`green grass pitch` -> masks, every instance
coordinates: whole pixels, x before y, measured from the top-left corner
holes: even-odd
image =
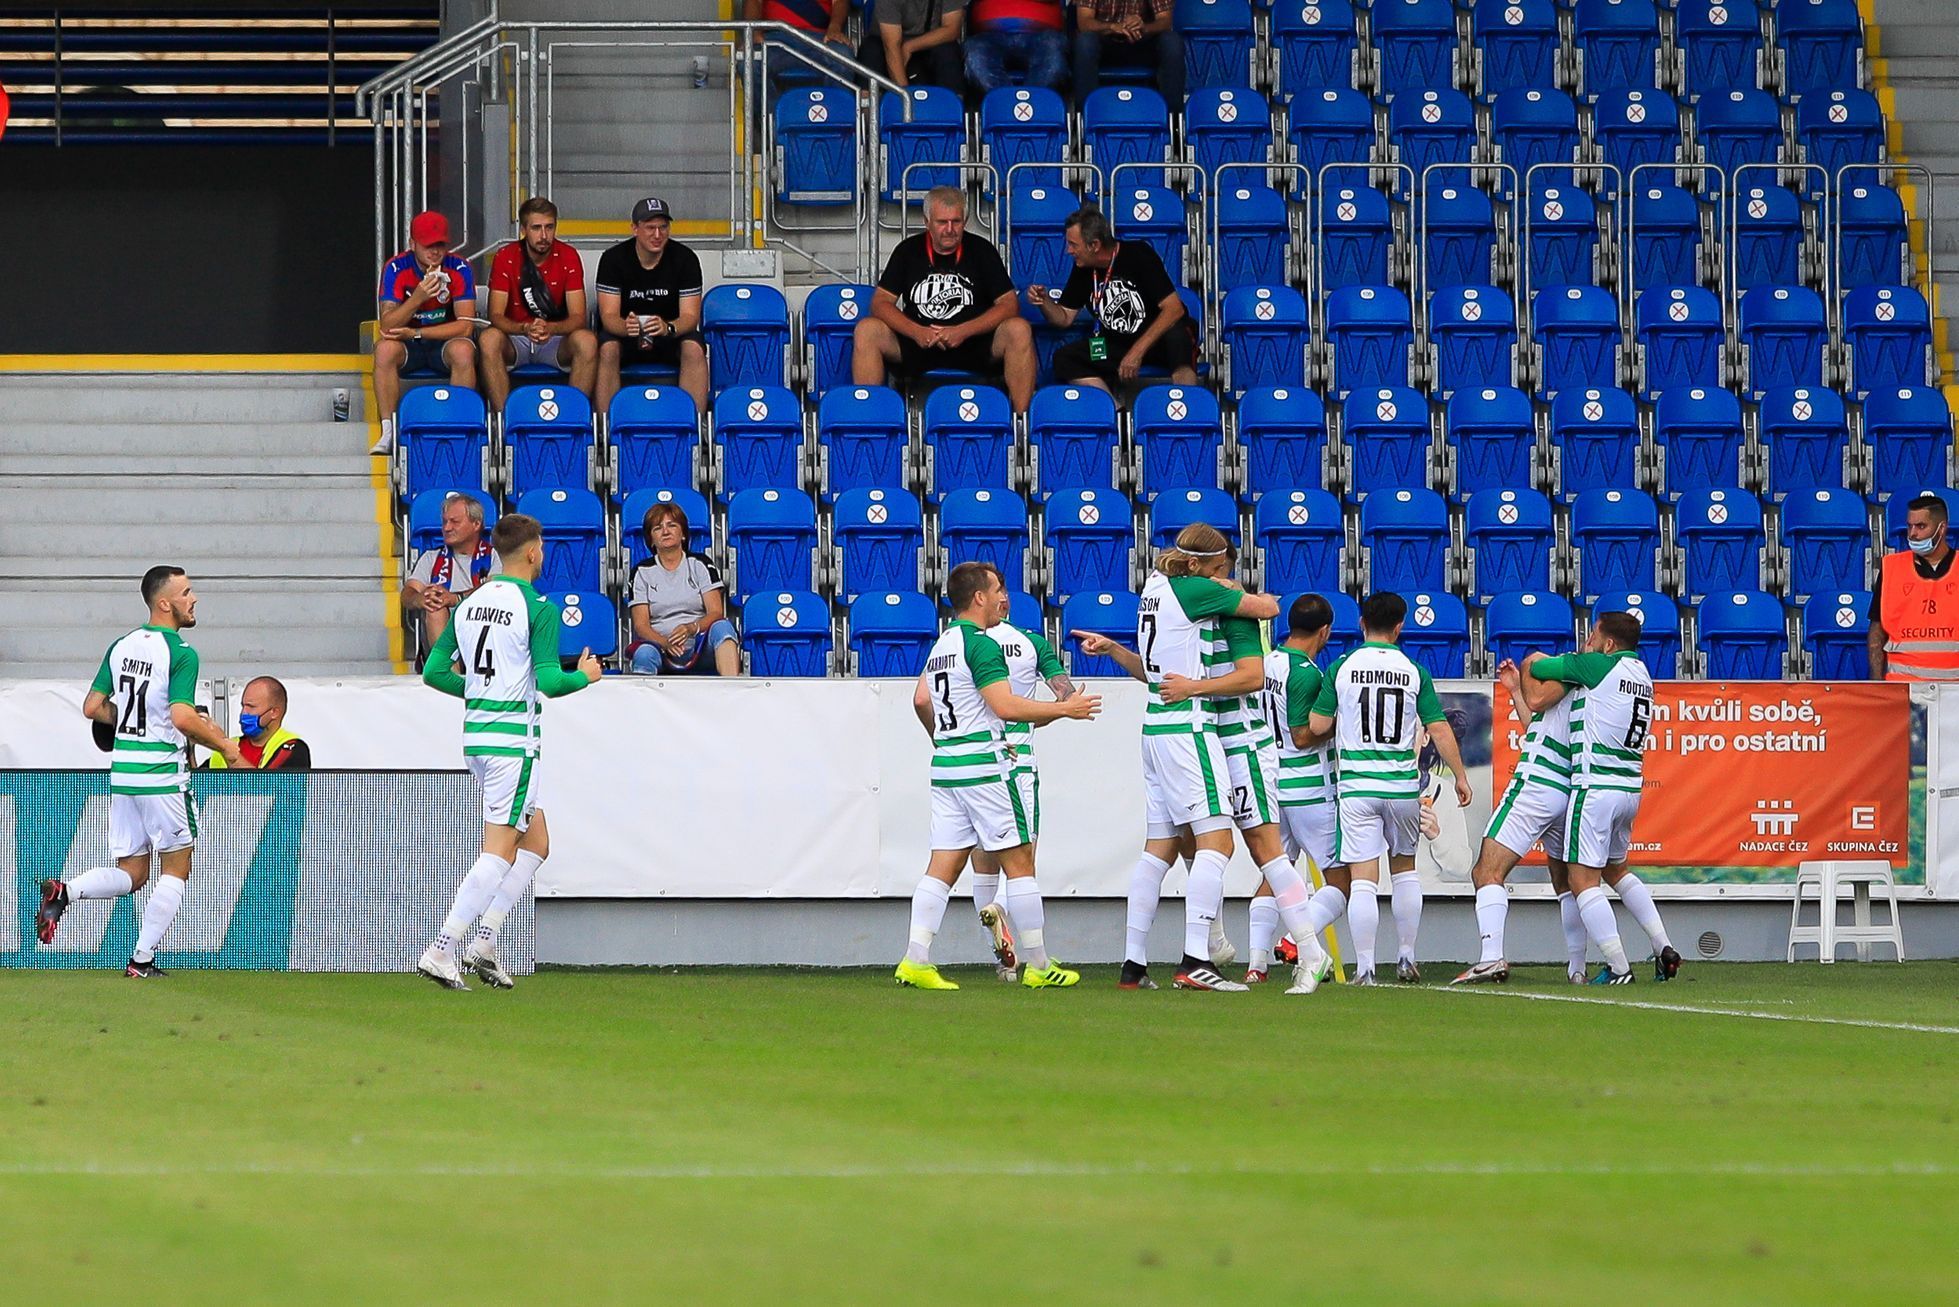
[[[1674,985],[1573,991],[1555,969],[1528,969],[1504,992],[1447,993],[1440,963],[1422,990],[1331,988],[1314,997],[1119,992],[1099,967],[1074,992],[1009,990],[970,968],[953,995],[899,991],[880,972],[543,972],[506,993],[445,994],[411,977],[181,973],[151,984],[100,974],[10,973],[0,1077],[0,1303],[35,1303],[1168,1303],[1951,1303],[1959,1278],[1951,1220],[1959,1199],[1959,963],[1693,967]]]

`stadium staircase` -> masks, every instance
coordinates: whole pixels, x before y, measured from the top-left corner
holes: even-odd
[[[1872,7],[1879,29],[1869,38],[1872,72],[1881,92],[1887,85],[1895,104],[1885,106],[1901,132],[1902,158],[1929,168],[1938,180],[1934,188],[1936,230],[1932,234],[1932,272],[1939,299],[1935,330],[1940,334],[1941,367],[1949,383],[1954,373],[1946,333],[1949,316],[1959,300],[1959,172],[1959,76],[1959,25],[1949,0],[1874,0]]]

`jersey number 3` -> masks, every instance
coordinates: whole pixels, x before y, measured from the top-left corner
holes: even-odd
[[[937,729],[942,732],[948,732],[957,729],[957,721],[950,694],[950,675],[945,672],[937,672],[932,679],[937,692],[940,709],[938,714]]]

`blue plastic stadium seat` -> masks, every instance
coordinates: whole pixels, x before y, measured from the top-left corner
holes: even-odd
[[[623,387],[611,401],[607,426],[615,463],[614,494],[618,500],[647,487],[694,487],[700,483],[699,416],[691,396],[678,387]]]
[[[927,463],[926,488],[933,503],[953,488],[982,487],[1004,490],[1010,488],[1014,441],[1013,416],[1009,400],[1003,392],[990,386],[943,386],[926,396],[922,424]]]
[[[1703,174],[1699,184],[1704,194],[1718,190],[1727,193],[1754,183],[1770,184],[1774,178],[1772,171],[1751,172],[1736,178],[1736,169],[1745,165],[1773,164],[1778,160],[1782,139],[1780,112],[1775,97],[1752,86],[1702,94],[1696,105],[1695,122],[1696,136],[1706,162],[1720,169],[1719,179]]]
[[[1846,179],[1840,196],[1838,221],[1841,243],[1840,280],[1845,291],[1869,286],[1902,284],[1910,275],[1911,265],[1905,210],[1898,191],[1868,179],[1859,180],[1854,174]]]
[[[1768,183],[1772,176],[1766,172],[1745,177],[1734,218],[1730,264],[1737,294],[1762,286],[1794,285],[1803,281],[1801,256],[1805,234],[1801,202],[1791,190]]]
[[[1904,286],[1867,286],[1848,293],[1843,302],[1843,330],[1850,361],[1850,393],[1857,397],[1875,390],[1926,384],[1938,376],[1932,365],[1932,338],[1930,314],[1925,299],[1917,290]]]
[[[1390,254],[1394,241],[1394,229],[1389,201],[1381,192],[1366,187],[1342,186],[1329,189],[1322,196],[1319,238],[1321,249],[1319,288],[1324,291],[1358,285],[1385,284],[1389,279]]]
[[[397,415],[397,443],[404,461],[406,493],[411,500],[425,490],[467,489],[481,495],[485,489],[489,446],[489,424],[484,402],[477,392],[447,385],[413,387],[402,395]]]
[[[1045,624],[1045,615],[1042,603],[1031,595],[1023,591],[1009,589],[1008,594],[1008,622],[1020,630],[1027,632],[1043,632]]]
[[[1864,499],[1848,489],[1819,488],[1790,494],[1783,500],[1781,520],[1782,545],[1789,560],[1788,593],[1798,599],[1825,591],[1864,588],[1868,582],[1871,531]]]
[[[1670,597],[1656,592],[1618,590],[1597,595],[1590,606],[1593,618],[1605,612],[1618,611],[1629,613],[1643,624],[1639,655],[1656,679],[1670,679],[1678,676],[1682,641],[1681,621],[1677,606]]]
[[[1739,335],[1747,354],[1747,389],[1755,395],[1779,386],[1821,386],[1823,382],[1823,360],[1829,329],[1821,296],[1806,286],[1763,286],[1749,291],[1740,298]]]
[[[1353,391],[1342,408],[1342,435],[1350,454],[1351,477],[1347,495],[1350,501],[1360,501],[1373,493],[1408,487],[1426,487],[1430,482],[1429,467],[1433,443],[1426,399],[1420,392],[1406,386],[1387,386]]]
[[[1767,490],[1777,498],[1811,487],[1845,487],[1850,485],[1848,424],[1843,400],[1834,390],[1806,387],[1781,387],[1763,393],[1758,413],[1757,437],[1767,456]]]
[[[926,657],[939,632],[936,608],[930,598],[918,592],[893,590],[860,595],[848,606],[849,647],[856,657],[856,674],[861,677],[916,677],[925,664]]]
[[[1801,608],[1802,643],[1811,657],[1810,674],[1816,680],[1865,680],[1869,672],[1868,637],[1868,614],[1873,595],[1860,589],[1814,594]]]
[[[1154,549],[1168,549],[1186,526],[1201,523],[1214,527],[1236,546],[1242,540],[1235,500],[1223,491],[1211,488],[1192,488],[1164,492],[1156,497],[1150,505],[1148,527],[1150,543]]]
[[[1872,492],[1879,497],[1911,491],[1919,487],[1950,485],[1953,462],[1953,432],[1951,411],[1941,391],[1928,386],[1905,386],[1871,392],[1864,400],[1862,434],[1872,456]]]
[[[1295,162],[1307,169],[1307,178],[1294,174],[1295,198],[1303,197],[1302,185],[1310,185],[1315,196],[1340,186],[1363,187],[1368,185],[1367,169],[1355,165],[1371,160],[1375,153],[1376,129],[1372,103],[1366,95],[1346,87],[1330,87],[1295,95],[1288,107],[1288,138]]]
[[[817,407],[818,486],[826,504],[844,492],[859,487],[897,487],[905,485],[908,421],[904,399],[898,392],[885,386],[849,385],[836,387],[823,396]]]
[[[1428,327],[1435,365],[1432,380],[1433,393],[1444,397],[1461,388],[1511,387],[1516,381],[1517,335],[1514,306],[1509,295],[1488,284],[1438,288],[1429,298]]]
[[[1012,275],[1019,286],[1044,285],[1057,288],[1064,285],[1074,265],[1065,250],[1066,221],[1081,205],[1080,195],[1060,187],[1030,186],[1016,179],[1007,208],[1008,236],[1003,248]]]
[[[1909,506],[1912,499],[1928,494],[1936,496],[1947,505],[1949,513],[1959,509],[1959,494],[1943,483],[1900,487],[1891,493],[1884,503],[1885,528],[1882,547],[1889,552],[1908,549]],[[1949,517],[1947,540],[1949,545],[1959,544],[1959,533]]]
[[[820,400],[832,387],[850,383],[854,332],[858,322],[869,316],[873,290],[869,285],[833,284],[813,288],[804,304],[802,318],[811,398]]]
[[[1732,392],[1717,388],[1692,387],[1671,389],[1659,395],[1652,410],[1652,435],[1661,457],[1662,473],[1660,483],[1667,499],[1676,499],[1686,491],[1738,485],[1742,481],[1746,436],[1742,407]]]
[[[1106,390],[1082,385],[1051,385],[1038,389],[1030,402],[1027,423],[1030,449],[1036,464],[1035,487],[1042,500],[1061,490],[1086,488],[1113,489],[1118,485],[1122,452],[1115,399]]]
[[[711,390],[717,392],[730,386],[781,385],[785,377],[790,328],[787,303],[781,292],[769,285],[724,283],[708,290],[704,296],[702,332],[709,356]]]
[[[419,492],[409,504],[407,542],[410,555],[441,546],[441,518],[447,499],[460,492],[455,490],[432,489]],[[493,529],[498,516],[498,506],[493,496],[476,496],[483,512],[483,529]]]
[[[601,660],[616,656],[619,646],[619,623],[617,610],[611,599],[600,591],[562,591],[549,594],[549,598],[559,607],[560,619],[559,653],[561,660],[576,660],[587,650]]]
[[[1658,508],[1650,497],[1636,490],[1592,489],[1579,494],[1571,506],[1570,539],[1578,557],[1579,592],[1588,597],[1610,590],[1656,590],[1660,541]]]
[[[1360,538],[1366,562],[1366,589],[1375,592],[1386,590],[1406,594],[1447,589],[1449,534],[1447,506],[1440,495],[1426,488],[1412,487],[1370,494],[1360,508]]]
[[[713,401],[713,431],[721,465],[716,495],[724,504],[740,491],[754,487],[794,488],[802,485],[803,427],[801,404],[792,393],[780,386],[757,386],[726,389]]]
[[[1139,602],[1137,596],[1124,588],[1102,591],[1087,591],[1073,596],[1061,605],[1061,625],[1070,673],[1076,678],[1099,677],[1122,677],[1127,675],[1110,657],[1085,655],[1072,632],[1081,631],[1104,635],[1126,646],[1133,647],[1136,641]]]
[[[1189,85],[1194,88],[1230,87],[1245,84],[1251,74],[1255,27],[1251,0],[1177,0],[1174,12],[1174,25],[1182,38]]]
[[[750,488],[737,493],[729,503],[727,517],[727,541],[732,563],[732,590],[738,599],[771,589],[809,590],[814,588],[817,523],[814,503],[800,491],[788,488]]]
[[[1403,652],[1433,677],[1458,678],[1467,675],[1470,638],[1468,610],[1460,598],[1441,590],[1424,591],[1404,595],[1409,607],[1400,642]]]
[[[1582,85],[1587,98],[1596,99],[1603,93],[1614,89],[1647,88],[1657,85],[1658,71],[1656,61],[1660,39],[1660,21],[1655,0],[1577,0],[1572,27],[1580,63]]]
[[[1251,182],[1249,174],[1235,174],[1216,197],[1216,256],[1218,288],[1226,292],[1248,285],[1285,283],[1287,279],[1286,252],[1291,240],[1290,222],[1285,197],[1267,185]]]
[[[1435,287],[1472,284],[1489,284],[1497,273],[1495,212],[1485,191],[1469,187],[1441,187],[1427,191],[1423,215],[1426,227],[1420,256],[1424,261],[1426,284]]]
[[[852,204],[859,191],[856,95],[839,85],[790,90],[775,100],[772,129],[776,163],[777,197],[780,202],[828,206]]]
[[[995,171],[988,179],[989,194],[995,184],[1013,190],[1029,187],[1060,187],[1063,181],[1060,166],[1066,156],[1069,139],[1068,107],[1057,92],[1043,87],[1000,87],[987,93],[980,105],[979,132],[983,161],[990,163]]]
[[[937,538],[943,551],[945,572],[967,561],[989,562],[998,568],[1012,589],[1024,585],[1029,537],[1027,506],[1017,494],[987,489],[966,489],[949,492],[940,505]]]
[[[822,677],[828,675],[834,646],[828,605],[820,596],[803,590],[782,589],[752,595],[742,604],[741,615],[751,677]]]
[[[1216,398],[1210,391],[1194,386],[1150,386],[1138,394],[1132,406],[1131,425],[1132,441],[1139,452],[1141,472],[1140,493],[1145,500],[1171,490],[1193,487],[1215,488],[1224,484],[1223,424]]]
[[[965,114],[959,95],[945,88],[915,85],[905,91],[912,101],[912,119],[907,123],[899,93],[886,91],[880,99],[879,133],[885,164],[880,186],[880,198],[888,203],[921,201],[928,190],[935,186],[960,184],[960,175],[953,167],[911,167],[915,164],[952,164],[964,161],[966,140]]]
[[[576,488],[539,488],[518,498],[515,510],[538,519],[543,534],[545,561],[535,587],[545,593],[601,590],[603,583],[603,564],[607,534],[604,506],[591,490]]]
[[[1555,89],[1560,39],[1557,11],[1551,0],[1508,0],[1501,4],[1481,4],[1471,7],[1472,41],[1478,55],[1480,71],[1479,95],[1488,102],[1513,89]]]
[[[1609,171],[1603,175],[1602,190],[1608,198],[1616,194],[1620,186],[1631,183],[1635,166],[1676,163],[1682,153],[1681,124],[1672,95],[1647,87],[1639,89],[1615,88],[1600,95],[1593,109],[1593,136],[1605,162],[1618,170],[1617,175]],[[1665,172],[1641,174],[1637,180],[1643,183],[1668,178]]]
[[[1348,287],[1333,291],[1326,299],[1325,329],[1330,368],[1330,392],[1340,396],[1356,389],[1406,385],[1409,381],[1413,323],[1408,298],[1397,288],[1385,285]]]
[[[1885,157],[1885,119],[1876,97],[1867,91],[1855,88],[1813,92],[1804,96],[1796,107],[1796,135],[1807,161],[1825,167],[1833,190],[1840,169],[1848,165],[1881,163]],[[1802,186],[1811,200],[1817,197],[1824,180],[1810,172],[1801,177]]]
[[[1301,488],[1288,491],[1273,490],[1260,500],[1255,511],[1255,539],[1262,558],[1263,587],[1273,593],[1310,590],[1326,593],[1342,590],[1342,552],[1347,540],[1340,502],[1324,490]]]
[[[1708,679],[1745,679],[1778,680],[1785,678],[1787,646],[1786,618],[1779,598],[1758,590],[1735,590],[1709,595],[1697,610],[1697,643],[1706,660],[1705,674]]]
[[[1198,88],[1189,93],[1184,110],[1184,138],[1190,149],[1193,161],[1207,176],[1224,163],[1269,162],[1273,153],[1273,136],[1269,107],[1263,95],[1243,85],[1224,85]]]
[[[1169,110],[1160,93],[1148,88],[1103,86],[1089,94],[1082,114],[1082,137],[1087,162],[1097,165],[1113,185],[1163,186],[1165,182],[1162,168],[1126,169],[1120,178],[1113,178],[1113,170],[1123,164],[1160,164],[1168,156],[1171,140]]]
[[[923,519],[918,500],[908,491],[895,486],[888,488],[857,488],[845,491],[836,500],[832,518],[832,534],[838,555],[840,582],[838,597],[846,602],[871,591],[914,589],[922,582]]]
[[[1379,93],[1389,99],[1401,92],[1451,85],[1455,79],[1457,40],[1454,12],[1449,0],[1376,0],[1370,11],[1371,29],[1379,55]]]
[[[1524,591],[1498,594],[1489,599],[1484,621],[1485,643],[1493,667],[1507,660],[1520,663],[1531,652],[1540,652],[1561,655],[1574,647],[1575,617],[1572,606],[1566,598],[1555,593]]]
[[[1529,395],[1513,387],[1459,388],[1450,398],[1444,410],[1444,438],[1452,452],[1455,470],[1453,496],[1460,500],[1482,490],[1529,486],[1532,480],[1532,455],[1535,443],[1534,413]]]
[[[1537,385],[1539,397],[1553,396],[1567,389],[1616,386],[1619,373],[1620,327],[1617,306],[1611,293],[1595,286],[1566,285],[1545,287],[1533,292],[1533,336],[1538,352]]]
[[[567,385],[523,386],[511,392],[503,413],[504,441],[510,451],[512,496],[520,496],[534,488],[591,487],[594,450],[592,411],[586,396]]]
[[[1632,201],[1629,254],[1632,282],[1636,293],[1656,286],[1698,284],[1701,243],[1700,213],[1693,195],[1675,184],[1657,184],[1651,175],[1641,177]]]
[[[1761,25],[1756,0],[1680,0],[1675,14],[1675,40],[1683,55],[1686,93],[1695,98],[1732,87],[1759,87],[1763,73]]]
[[[1271,6],[1271,43],[1278,56],[1278,92],[1286,100],[1322,88],[1354,88],[1358,72],[1354,7],[1350,0],[1279,0]]]
[[[1468,166],[1478,142],[1475,110],[1468,97],[1446,86],[1433,86],[1396,96],[1388,108],[1389,139],[1402,162],[1413,169],[1416,187],[1467,187],[1472,183]],[[1396,181],[1399,198],[1406,199],[1407,177]]]
[[[1158,254],[1173,282],[1182,283],[1188,279],[1183,275],[1188,262],[1189,230],[1182,198],[1174,191],[1161,185],[1134,186],[1135,174],[1126,172],[1121,189],[1113,189],[1106,212],[1119,239],[1145,242]]]
[[[1686,593],[1690,603],[1697,603],[1710,592],[1759,588],[1763,583],[1763,558],[1766,542],[1760,505],[1751,492],[1731,487],[1690,491],[1681,497],[1675,511],[1675,535],[1681,554]]]
[[[1266,387],[1246,392],[1239,401],[1236,414],[1236,435],[1245,468],[1244,498],[1249,504],[1272,492],[1325,485],[1326,479],[1326,412],[1318,393],[1298,387]]]
[[[710,507],[705,497],[691,487],[646,487],[634,490],[625,497],[620,509],[620,536],[625,547],[627,569],[635,567],[651,553],[643,532],[645,514],[656,504],[676,504],[688,521],[687,550],[704,554],[712,547],[713,523]]]
[[[1243,287],[1228,293],[1223,302],[1221,330],[1229,361],[1230,389],[1234,396],[1262,386],[1304,387],[1306,378],[1306,353],[1310,331],[1305,299],[1288,285]]]
[[[1062,600],[1081,591],[1126,590],[1131,582],[1136,528],[1128,499],[1112,491],[1093,489],[1059,491],[1049,499],[1044,515],[1044,536],[1051,558],[1053,599]]]
[[[1784,0],[1775,7],[1777,42],[1783,50],[1785,94],[1799,98],[1812,91],[1861,84],[1861,65],[1864,42],[1857,0]]]
[[[1618,389],[1596,387],[1561,391],[1551,405],[1550,434],[1557,465],[1556,495],[1567,503],[1585,491],[1596,489],[1632,489],[1637,485],[1639,438],[1638,408],[1630,395]]]
[[[1549,500],[1534,490],[1520,489],[1487,489],[1469,497],[1465,508],[1464,541],[1470,556],[1472,584],[1471,592],[1480,603],[1489,604],[1494,596],[1511,591],[1542,591],[1551,588],[1549,560],[1555,545],[1554,517]]]
[[[1566,183],[1536,188],[1526,209],[1527,241],[1523,252],[1532,289],[1563,285],[1596,285],[1599,281],[1599,231],[1596,207],[1588,195]]]
[[[1549,87],[1514,88],[1497,97],[1491,109],[1490,130],[1502,161],[1516,170],[1520,183],[1531,167],[1540,164],[1558,164],[1573,161],[1581,142],[1576,104],[1563,92]],[[1543,186],[1575,187],[1575,175],[1561,168],[1548,168],[1535,174],[1530,185],[1533,193]],[[1499,175],[1499,194],[1508,196],[1512,179]]]
[[[1697,285],[1650,288],[1639,295],[1635,309],[1636,336],[1641,350],[1639,370],[1645,395],[1650,398],[1660,392],[1681,387],[1719,387],[1724,383],[1723,368],[1726,334],[1722,304],[1713,293]]]

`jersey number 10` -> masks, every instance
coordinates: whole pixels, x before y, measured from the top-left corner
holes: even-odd
[[[1403,744],[1407,702],[1407,691],[1390,687],[1366,687],[1359,691],[1362,742],[1370,744]]]

